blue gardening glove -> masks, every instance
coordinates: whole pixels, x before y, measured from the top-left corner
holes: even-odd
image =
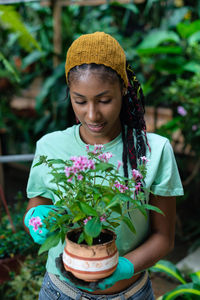
[[[35,243],[42,244],[44,243],[49,234],[49,232],[44,223],[43,222],[44,219],[48,216],[49,212],[54,211],[54,212],[58,209],[53,205],[38,205],[40,206],[33,207],[27,212],[24,220],[24,224],[29,228],[30,235],[31,235]]]
[[[119,257],[119,259],[118,264],[116,269],[112,275],[106,278],[98,284],[98,289],[104,290],[111,287],[112,286],[118,281],[131,278],[134,274],[134,266],[129,260],[124,257]]]

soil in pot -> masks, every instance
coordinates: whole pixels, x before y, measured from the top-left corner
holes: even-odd
[[[63,260],[64,266],[66,270],[71,272],[74,276],[80,279],[87,281],[96,281],[109,276],[114,272],[117,266],[118,262],[118,251],[115,243],[116,235],[112,231],[108,230],[103,230],[98,238],[94,239],[94,243],[92,246],[88,246],[86,243],[78,244],[77,243],[78,238],[80,234],[80,229],[76,229],[69,232],[66,237],[66,245],[63,254]]]

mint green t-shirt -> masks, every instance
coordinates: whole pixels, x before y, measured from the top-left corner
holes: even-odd
[[[146,156],[149,161],[147,165],[147,175],[145,181],[147,189],[152,191],[155,195],[166,196],[176,196],[183,195],[183,190],[173,151],[168,139],[165,138],[153,133],[147,133],[147,138],[152,152],[150,152],[147,146]],[[80,139],[79,130],[80,125],[74,125],[74,126],[62,131],[57,131],[46,135],[37,142],[35,157],[33,162],[33,166],[38,160],[40,155],[48,156],[48,159],[52,159],[59,158],[65,160],[69,159],[72,156],[87,155],[86,148],[86,144]],[[131,220],[136,228],[136,234],[132,233],[127,226],[123,223],[118,227],[116,229],[117,238],[116,242],[119,253],[122,256],[129,252],[138,246],[147,238],[149,229],[149,221],[138,211],[135,210],[130,213]],[[50,182],[51,178],[48,167],[44,165],[41,165],[34,168],[31,168],[27,188],[27,195],[29,199],[38,196],[42,196],[51,199],[54,203],[58,200],[56,195],[54,195],[48,188],[55,188],[54,183]],[[116,165],[118,161],[122,161],[123,144],[121,134],[110,142],[104,145],[104,152],[110,152],[114,155],[110,160],[110,162]],[[55,258],[58,257],[64,248],[64,244],[60,242],[57,246],[49,250],[46,268],[49,273],[58,274],[55,264]],[[129,174],[131,174],[131,168],[129,163]],[[149,196],[148,191],[146,195],[148,201]],[[123,176],[123,168],[120,169]]]

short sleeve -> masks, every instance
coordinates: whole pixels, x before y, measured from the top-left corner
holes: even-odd
[[[27,196],[28,198],[32,198],[37,196],[41,196],[50,199],[54,202],[54,198],[53,194],[47,187],[47,186],[46,182],[50,180],[49,178],[50,176],[48,167],[43,164],[35,167],[33,166],[38,162],[41,155],[45,155],[45,149],[43,149],[42,145],[39,140],[36,145],[36,149],[34,158],[30,171],[27,187]]]
[[[166,140],[166,142],[163,147],[163,148],[157,168],[156,175],[155,173],[153,184],[152,182],[151,188],[152,192],[156,195],[165,196],[180,196],[184,194],[182,185],[177,165],[172,147],[168,140]]]

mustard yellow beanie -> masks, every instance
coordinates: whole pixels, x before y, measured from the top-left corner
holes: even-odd
[[[126,57],[124,51],[118,42],[110,35],[103,32],[94,32],[96,33],[82,35],[74,41],[68,50],[66,60],[65,68],[66,78],[68,82],[68,74],[71,69],[76,66],[84,64],[91,64],[89,63],[102,64],[111,68],[117,72],[123,80],[126,87],[128,86],[128,79],[126,71]]]

